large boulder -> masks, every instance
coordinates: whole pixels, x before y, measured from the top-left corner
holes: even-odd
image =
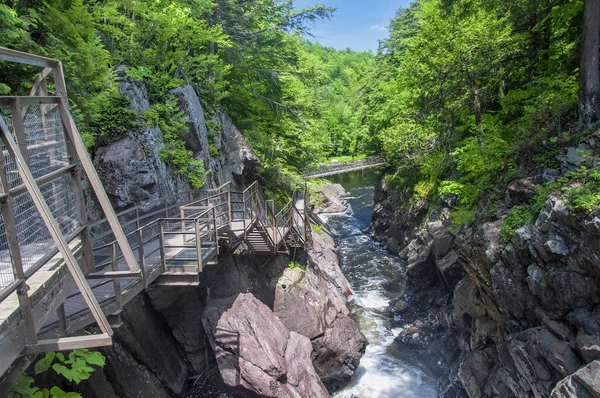
[[[359,330],[357,325],[349,316],[349,312],[341,296],[337,290],[323,279],[318,277],[311,269],[304,271],[296,267],[295,269],[286,269],[276,285],[274,311],[288,329],[303,335],[312,340],[314,350],[312,355],[313,363],[317,372],[330,391],[335,390],[348,382],[354,372],[365,349],[367,342],[365,337]]]
[[[332,236],[323,231],[319,233],[311,230],[312,245],[307,253],[307,261],[314,273],[328,282],[340,291],[343,295],[347,297],[355,293],[342,272],[339,265],[339,259],[335,250],[335,242]]]
[[[319,197],[315,205],[314,212],[318,214],[325,213],[342,213],[348,208],[344,203],[344,199],[347,194],[342,185],[338,184],[325,184],[321,187],[314,189],[314,193]]]
[[[224,382],[230,386],[242,386],[266,397],[329,397],[328,393],[316,372],[311,361],[312,346],[308,338],[287,329],[280,319],[275,316],[267,306],[248,293],[222,299],[209,301],[203,315],[203,322],[213,349]]]

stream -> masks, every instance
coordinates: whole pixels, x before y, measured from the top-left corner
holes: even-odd
[[[374,184],[376,180],[376,172],[368,170],[327,177],[330,181],[341,184],[349,194],[347,198],[348,210],[342,214],[328,215],[321,216],[327,223],[335,239],[342,270],[356,292],[350,299],[350,307],[361,330],[368,340],[369,344],[351,383],[333,395],[334,398],[406,398],[417,397],[422,398],[437,397],[437,383],[420,370],[391,355],[387,349],[393,342],[398,330],[388,328],[388,319],[385,311],[392,294],[387,290],[394,287],[394,281],[403,283],[403,270],[405,266],[401,260],[382,248],[369,236],[363,232],[370,224],[373,211]]]

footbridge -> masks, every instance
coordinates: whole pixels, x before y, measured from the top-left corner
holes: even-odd
[[[334,175],[357,171],[384,166],[388,163],[384,158],[374,156],[351,162],[341,162],[321,165],[317,170],[309,172],[304,175],[305,178],[321,178]]]
[[[39,353],[111,345],[113,330],[120,326],[120,311],[126,303],[149,286],[197,286],[205,266],[218,266],[220,254],[233,252],[242,244],[250,252],[260,255],[287,253],[310,245],[310,224],[303,193],[298,193],[284,206],[277,209],[274,202],[264,199],[256,182],[240,190],[228,182],[214,189],[180,192],[175,195],[139,205],[116,214],[96,172],[69,110],[61,62],[0,47],[0,62],[15,62],[42,68],[28,96],[0,96],[0,268],[0,397],[4,394]],[[82,185],[84,174],[105,218],[89,223]],[[52,83],[57,94],[48,94],[48,83]]]

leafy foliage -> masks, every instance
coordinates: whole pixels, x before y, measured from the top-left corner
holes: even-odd
[[[307,267],[307,265],[303,265],[298,262],[294,261],[290,261],[288,265],[288,268],[292,269],[296,269],[296,268],[306,271]]]
[[[514,206],[511,210],[503,222],[500,231],[500,236],[507,242],[509,241],[517,230],[528,222],[531,221],[532,215],[531,211],[528,208],[520,206]]]
[[[455,207],[451,217],[455,225],[469,224],[477,218],[495,214],[505,183],[538,166],[558,167],[556,157],[562,148],[572,144],[577,120],[578,56],[582,1],[576,0],[547,4],[531,0],[512,0],[500,3],[487,0],[416,0],[410,7],[400,10],[390,24],[390,37],[382,43],[374,67],[367,75],[363,106],[358,110],[364,125],[376,139],[392,166],[385,180],[412,192],[412,200],[427,200],[431,206],[438,199]],[[572,191],[571,200],[580,209],[594,207],[593,185],[588,184]],[[535,203],[532,211],[539,212],[541,204]]]
[[[164,145],[160,151],[160,158],[168,164],[177,175],[187,178],[192,188],[199,189],[204,186],[206,174],[202,160],[195,159],[192,152],[186,148],[184,137],[188,130],[182,110],[178,107],[175,101],[170,100],[165,103],[155,107],[156,114],[146,112],[146,118],[152,121],[158,120],[158,124],[163,134],[164,140]]]
[[[35,376],[45,373],[51,369],[58,375],[71,382],[78,384],[82,381],[88,379],[95,370],[94,365],[101,368],[105,366],[106,359],[100,352],[92,351],[85,349],[77,349],[69,353],[67,357],[61,352],[49,352],[34,365],[34,372]],[[53,386],[49,389],[32,386],[35,381],[33,377],[26,375],[22,375],[18,380],[16,385],[9,391],[8,398],[81,398],[80,394],[76,392],[66,392],[57,386]]]

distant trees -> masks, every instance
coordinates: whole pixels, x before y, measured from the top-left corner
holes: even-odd
[[[582,51],[580,71],[580,98],[579,102],[580,122],[584,127],[589,127],[600,120],[600,90],[599,67],[600,29],[600,0],[584,0],[582,44]]]

